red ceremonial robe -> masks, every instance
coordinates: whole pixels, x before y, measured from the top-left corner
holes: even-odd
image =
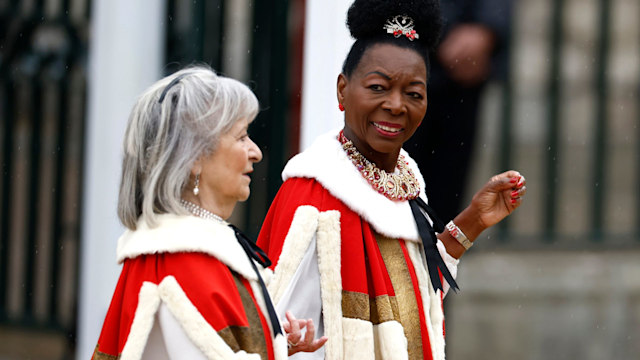
[[[233,230],[224,224],[191,216],[159,215],[157,227],[150,228],[141,220],[136,231],[127,231],[118,241],[118,260],[124,264],[92,359],[159,359],[182,358],[215,359],[284,359],[287,355],[286,343],[282,335],[274,339],[261,291],[254,271],[246,255],[236,240]]]
[[[375,192],[348,159],[336,137],[337,133],[321,136],[311,148],[295,157],[288,163],[283,173],[284,182],[269,211],[257,242],[274,262],[274,276],[269,288],[275,301],[281,301],[313,239],[316,241],[325,335],[330,338],[325,348],[325,359],[444,359],[444,348],[442,294],[433,292],[424,263],[421,243],[407,202],[394,202]],[[457,261],[446,254],[442,254],[454,276]],[[424,183],[413,161],[408,159],[414,173],[418,174],[420,184]],[[296,293],[296,301],[304,301],[304,294]],[[441,254],[445,248],[440,243]]]

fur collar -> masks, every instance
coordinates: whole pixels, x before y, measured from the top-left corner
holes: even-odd
[[[226,225],[213,221],[191,216],[168,214],[157,215],[157,226],[150,228],[144,220],[140,220],[135,231],[128,230],[118,239],[117,254],[117,262],[121,263],[128,258],[134,258],[141,255],[165,253],[190,252],[195,252],[207,254],[213,256],[247,279],[252,280],[258,280],[246,254],[236,238],[233,229]]]
[[[317,138],[313,144],[308,149],[292,158],[285,167],[282,174],[283,180],[296,177],[313,178],[321,184],[334,196],[365,219],[379,233],[386,236],[419,242],[420,240],[416,226],[408,201],[395,202],[376,192],[370,184],[362,177],[360,173],[348,158],[340,143],[337,139],[338,131],[334,130]],[[418,180],[421,188],[420,196],[423,200],[427,201],[424,189],[424,180],[414,160],[402,149],[401,151]]]

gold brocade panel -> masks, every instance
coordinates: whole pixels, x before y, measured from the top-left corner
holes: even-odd
[[[342,309],[344,317],[370,321],[374,326],[387,321],[397,320],[402,326],[408,342],[408,349],[409,359],[423,359],[422,339],[418,304],[407,262],[399,240],[386,237],[376,234],[377,244],[396,296],[383,295],[372,298],[367,294],[357,292],[343,291],[342,296]]]
[[[227,344],[236,352],[243,350],[249,353],[253,353],[260,354],[262,360],[268,360],[267,345],[266,346],[265,336],[256,305],[251,295],[241,280],[241,276],[231,270],[237,288],[239,292],[242,303],[249,325],[248,327],[240,326],[229,326],[217,332]]]

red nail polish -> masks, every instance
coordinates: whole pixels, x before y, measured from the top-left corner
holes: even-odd
[[[511,203],[514,204],[516,203],[517,199],[511,199]]]
[[[515,190],[511,192],[511,197],[514,198],[518,196],[518,192],[519,191]]]
[[[512,183],[516,183],[517,182],[519,178],[518,177],[514,177],[510,179],[511,184]]]

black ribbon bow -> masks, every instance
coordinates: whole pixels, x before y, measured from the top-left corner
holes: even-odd
[[[419,234],[422,240],[425,255],[429,274],[434,290],[439,290],[443,291],[443,288],[438,271],[438,269],[454,291],[460,290],[445,264],[437,248],[437,238],[435,232],[442,233],[444,230],[444,224],[438,217],[433,209],[424,202],[425,201],[418,197],[409,201],[412,213],[417,225]],[[429,223],[421,209],[425,211],[433,223],[433,228]]]
[[[229,223],[229,225],[234,231],[237,239],[239,243],[243,248],[248,257],[251,264],[257,276],[261,289],[273,330],[274,339],[278,334],[282,334],[280,324],[266,286],[253,260],[254,260],[266,268],[272,264],[266,253],[253,242],[235,226]]]

